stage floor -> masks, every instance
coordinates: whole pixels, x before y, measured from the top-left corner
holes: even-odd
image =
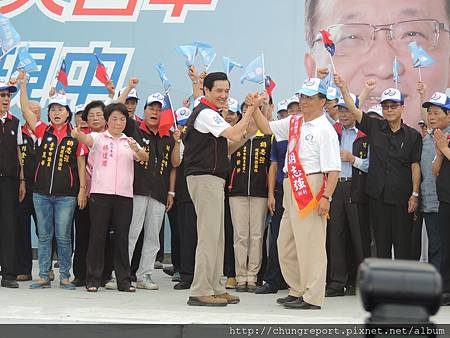
[[[161,287],[158,291],[137,290],[134,294],[112,291],[101,288],[98,293],[87,293],[83,287],[74,291],[59,289],[59,282],[52,282],[52,289],[34,290],[29,289],[30,282],[22,282],[19,289],[0,288],[0,323],[7,324],[21,323],[54,324],[95,323],[99,324],[116,323],[151,324],[262,324],[326,324],[361,324],[368,317],[368,313],[363,310],[359,295],[333,298],[327,298],[323,309],[312,311],[288,310],[275,303],[276,298],[286,296],[288,291],[282,291],[277,294],[265,295],[258,295],[247,293],[239,293],[241,300],[240,304],[227,306],[223,308],[187,307],[188,290],[179,291],[173,290],[173,283],[170,278],[160,270],[155,270],[154,279]],[[450,307],[444,307],[431,319],[438,324],[450,324]]]

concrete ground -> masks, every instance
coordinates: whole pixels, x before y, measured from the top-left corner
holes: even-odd
[[[133,294],[101,289],[96,293],[87,293],[83,287],[74,291],[59,289],[59,282],[52,282],[52,289],[34,290],[29,289],[30,282],[22,282],[19,289],[0,288],[0,323],[72,324],[77,323],[95,323],[99,324],[114,323],[153,324],[259,324],[263,323],[280,324],[362,324],[369,314],[363,310],[359,295],[333,298],[327,298],[324,307],[319,311],[310,311],[288,310],[275,303],[276,298],[288,295],[286,290],[274,295],[258,295],[247,293],[239,293],[241,300],[240,304],[227,306],[223,308],[187,307],[188,290],[174,291],[172,279],[160,270],[155,270],[154,279],[160,286],[160,290],[156,291],[139,290]],[[444,307],[431,319],[438,324],[450,324],[450,307]]]

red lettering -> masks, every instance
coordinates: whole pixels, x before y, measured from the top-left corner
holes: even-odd
[[[137,4],[137,0],[128,0],[127,8],[99,8],[85,7],[86,0],[76,0],[73,12],[73,15],[78,16],[86,15],[91,16],[133,16]]]
[[[173,17],[180,17],[183,11],[184,6],[189,5],[210,5],[212,4],[212,0],[149,0],[149,4],[152,5],[173,5],[173,9],[171,15]]]

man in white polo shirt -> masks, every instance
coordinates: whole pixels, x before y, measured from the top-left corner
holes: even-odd
[[[265,118],[259,110],[255,110],[253,116],[258,127],[264,134],[274,134],[277,141],[288,140],[288,148],[284,170],[285,178],[283,182],[284,192],[284,204],[285,211],[281,222],[278,240],[278,247],[281,270],[286,282],[291,288],[288,296],[277,300],[277,303],[282,304],[287,308],[306,309],[320,309],[324,301],[325,291],[327,256],[326,258],[326,227],[331,198],[336,186],[341,166],[339,143],[336,133],[324,114],[323,109],[326,103],[327,88],[319,78],[312,78],[305,81],[299,92],[302,116],[291,116],[283,120],[270,122]]]

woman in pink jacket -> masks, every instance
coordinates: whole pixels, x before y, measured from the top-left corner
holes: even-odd
[[[148,161],[148,154],[137,143],[133,138],[129,138],[123,134],[128,116],[128,111],[122,103],[108,105],[104,111],[104,116],[107,123],[107,130],[100,133],[85,134],[77,128],[72,132],[72,136],[88,146],[91,150],[89,155],[93,165],[89,203],[91,224],[89,247],[87,255],[87,274],[86,287],[88,292],[96,292],[101,285],[104,265],[104,248],[108,227],[111,223],[114,233],[113,262],[119,291],[134,292],[135,288],[131,287],[130,269],[128,253],[128,236],[133,210],[133,192],[134,160],[141,161]]]

